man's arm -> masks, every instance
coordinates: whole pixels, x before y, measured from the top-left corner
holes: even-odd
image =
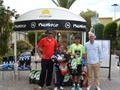
[[[87,56],[85,46],[83,46],[83,56],[87,64]]]
[[[85,54],[83,54],[84,59],[87,61],[87,55]]]
[[[99,58],[100,62],[102,62],[103,56],[102,50],[99,44],[98,48]]]
[[[40,48],[42,50],[43,45],[44,41],[44,39],[41,39],[38,44],[36,48],[37,48],[37,53],[38,51],[39,59],[40,57],[42,61],[43,56],[41,50],[40,52]]]
[[[39,56],[39,59],[40,57],[42,61],[43,56],[41,52],[39,47],[37,47],[37,52]]]

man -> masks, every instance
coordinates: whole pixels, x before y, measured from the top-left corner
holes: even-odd
[[[89,33],[89,40],[85,45],[85,49],[87,57],[87,61],[86,59],[87,63],[87,67],[88,77],[88,85],[87,90],[91,90],[90,89],[92,85],[92,72],[94,72],[94,82],[97,89],[97,90],[101,90],[99,86],[100,84],[99,83],[100,75],[99,77],[100,71],[100,65],[102,61],[102,56],[103,58],[102,53],[100,46],[97,42],[94,41],[96,37],[94,34],[95,33]]]
[[[72,74],[72,84],[73,84],[71,88],[71,90],[75,90],[77,88],[77,90],[82,90],[80,86],[80,76],[82,72],[82,67],[81,60],[83,56],[86,60],[85,53],[85,51],[84,46],[80,44],[80,37],[79,36],[75,36],[75,43],[71,45],[68,52],[70,53],[71,57],[75,57],[75,59],[74,59],[77,65],[76,64],[76,68],[77,72],[74,74],[70,73]],[[77,86],[75,85],[76,81],[77,81]],[[72,61],[73,61],[73,60],[72,59]],[[77,80],[76,80],[76,79],[77,79]]]
[[[46,88],[51,89],[51,82],[53,70],[53,63],[51,59],[51,57],[54,53],[54,52],[58,45],[56,41],[53,37],[53,31],[51,30],[47,30],[46,32],[47,36],[46,37],[41,39],[41,40],[38,44],[38,49],[37,47],[38,54],[41,59],[41,72],[39,85],[38,90],[41,90],[43,87],[45,82],[46,84]],[[42,51],[43,52],[40,52],[40,48]]]

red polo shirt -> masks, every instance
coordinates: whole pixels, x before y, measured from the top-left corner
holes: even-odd
[[[42,53],[44,57],[43,59],[51,59],[51,57],[54,53],[55,50],[58,45],[55,39],[53,37],[50,42],[48,39],[48,37],[46,37],[42,39],[41,40],[38,44],[38,47],[42,48]]]

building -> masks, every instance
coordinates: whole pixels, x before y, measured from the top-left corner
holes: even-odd
[[[119,26],[120,23],[120,18],[119,18],[115,20],[114,20]]]
[[[106,25],[114,20],[113,19],[112,17],[102,17],[100,18],[99,19],[99,23]]]
[[[99,18],[99,23],[106,25],[114,20],[112,19],[114,18],[110,17],[103,17]],[[120,18],[119,18],[115,20],[114,21],[119,25],[120,23]]]

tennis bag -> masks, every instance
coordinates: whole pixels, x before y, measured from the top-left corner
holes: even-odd
[[[39,83],[41,70],[32,70],[29,75],[29,83],[32,84],[38,84]]]
[[[83,87],[87,87],[88,85],[88,78],[87,80],[88,76],[88,75],[86,71],[82,71],[81,77],[80,80],[80,86]]]
[[[68,62],[68,64],[69,70],[71,75],[75,75],[77,72],[77,66],[76,59],[75,58],[71,58]],[[87,87],[88,85],[88,78],[87,80],[88,75],[86,71],[83,70],[81,75],[80,82],[80,86],[83,87]],[[82,64],[85,64],[82,66],[86,66],[85,60],[84,63],[82,60]]]
[[[86,71],[82,71],[82,73],[80,79],[80,86],[83,87],[87,87],[88,85],[88,78],[87,80],[88,75]],[[65,76],[62,84],[64,85],[62,86],[71,86],[72,84],[72,77],[70,73],[67,73]]]
[[[71,75],[76,75],[77,73],[77,63],[75,58],[71,58],[68,62],[68,64],[69,70]]]
[[[61,75],[64,76],[69,72],[68,66],[66,62],[61,62],[59,67],[60,69]]]
[[[67,73],[64,77],[64,79],[62,85],[65,86],[71,86],[72,84],[72,77],[70,73]]]

